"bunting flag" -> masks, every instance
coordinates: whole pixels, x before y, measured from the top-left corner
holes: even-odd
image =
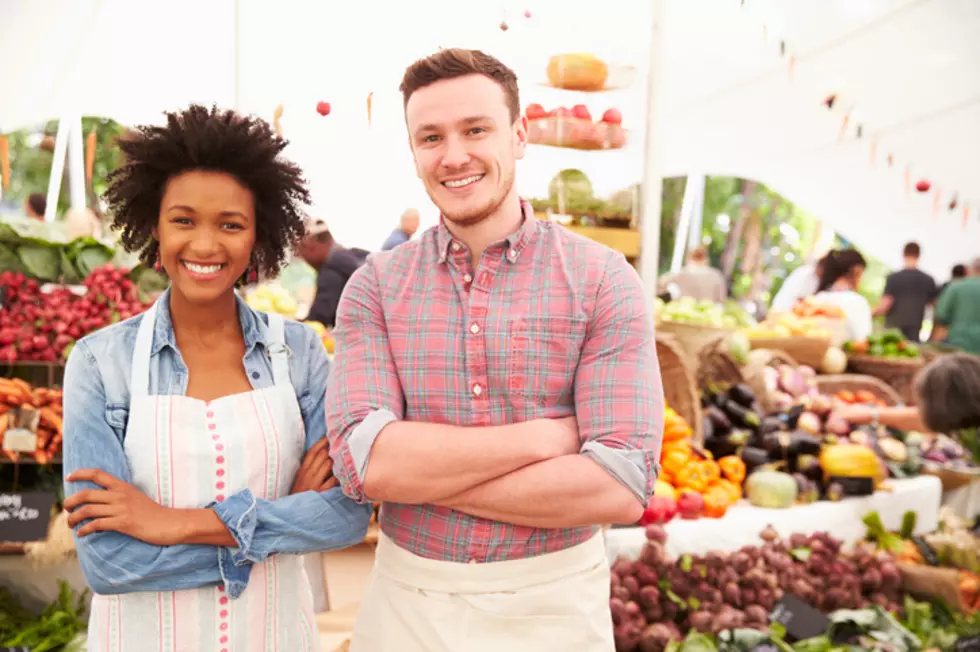
[[[367,110],[367,117],[368,127],[370,128],[372,124],[372,108],[373,92],[369,92],[367,96],[366,102]]]
[[[871,166],[874,167],[876,163],[877,143],[876,139],[872,139],[870,149],[870,156]]]
[[[962,228],[965,229],[967,228],[969,213],[969,205],[964,203],[962,214]]]

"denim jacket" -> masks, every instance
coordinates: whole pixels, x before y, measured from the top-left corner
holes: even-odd
[[[89,586],[98,594],[180,590],[223,584],[232,597],[238,597],[247,585],[251,567],[273,554],[298,554],[343,548],[363,541],[371,514],[371,505],[357,504],[337,488],[322,493],[309,491],[272,501],[255,498],[248,489],[228,497],[224,502],[211,505],[239,544],[236,548],[196,545],[156,546],[110,530],[75,538],[77,553]],[[69,357],[64,378],[64,476],[83,468],[98,468],[126,482],[132,481],[123,445],[129,410],[131,365],[141,315],[90,334],[77,342]],[[289,370],[306,430],[306,450],[325,436],[324,402],[330,362],[316,333],[302,324],[286,320],[285,341],[290,350]],[[185,395],[189,373],[178,351],[170,317],[169,292],[162,297],[154,331],[150,368],[150,394]],[[260,389],[273,385],[271,363],[265,354],[268,316],[255,311],[238,297],[238,308],[246,349],[244,365],[253,388]],[[96,488],[92,483],[65,483],[66,497],[86,488]]]

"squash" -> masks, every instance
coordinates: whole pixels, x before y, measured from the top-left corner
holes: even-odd
[[[886,479],[886,468],[878,456],[871,448],[857,444],[836,444],[823,447],[819,457],[819,463],[826,477],[871,478],[876,488]]]
[[[752,505],[759,507],[774,508],[787,508],[792,506],[797,498],[798,488],[796,480],[789,474],[777,471],[765,470],[760,470],[751,474],[744,484],[746,496]]]

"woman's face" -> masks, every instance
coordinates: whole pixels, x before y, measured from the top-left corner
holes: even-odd
[[[204,304],[215,300],[232,290],[249,265],[256,237],[254,199],[251,192],[230,175],[221,172],[191,171],[172,178],[168,183],[162,198],[158,223],[155,235],[159,242],[161,262],[171,280],[173,290],[191,302]]]
[[[852,286],[856,291],[860,285],[865,269],[864,265],[858,265],[853,267],[850,274],[850,279]]]

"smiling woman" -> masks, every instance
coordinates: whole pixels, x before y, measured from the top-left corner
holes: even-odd
[[[317,650],[314,598],[301,554],[350,546],[364,538],[373,506],[353,502],[338,489],[325,437],[324,399],[330,364],[317,334],[304,325],[250,309],[237,295],[234,287],[253,275],[277,273],[297,239],[304,234],[303,207],[309,197],[299,168],[279,156],[285,144],[266,122],[227,111],[196,106],[168,116],[166,126],[139,127],[120,142],[125,162],[112,176],[106,197],[125,246],[168,273],[172,287],[145,313],[80,339],[67,362],[64,385],[64,436],[65,503],[83,570],[94,593],[89,632],[91,649],[145,649],[145,631],[159,633],[161,649]]]

